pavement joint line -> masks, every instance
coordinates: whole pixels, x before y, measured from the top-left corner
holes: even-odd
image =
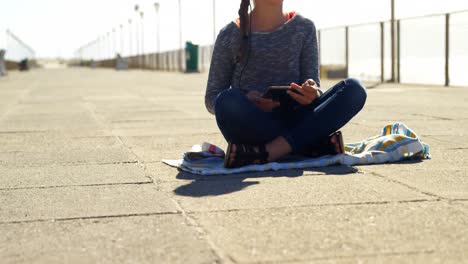
[[[433,118],[437,120],[449,121],[453,121],[456,119],[451,118],[436,116],[432,115],[428,115],[416,113],[411,113],[411,115],[415,116],[428,117]]]
[[[216,263],[222,263],[225,258],[229,259],[235,263],[236,263],[234,259],[229,255],[228,255],[217,246],[210,238],[207,231],[192,217],[191,217],[175,199],[171,199],[171,200],[175,205],[177,210],[181,212],[181,214],[189,226],[193,227],[195,230],[199,235],[199,236],[203,237],[208,244],[210,248],[210,250],[217,258]]]
[[[32,167],[35,168],[42,167],[63,166],[63,167],[68,166],[76,166],[97,165],[109,165],[130,164],[136,164],[139,162],[137,161],[124,161],[120,162],[102,162],[104,163],[98,162],[79,162],[75,163],[71,162],[59,163],[39,164],[35,164],[17,165],[9,165],[1,164],[0,162],[0,167],[13,168],[28,168]]]
[[[170,135],[174,136],[174,134],[172,133],[163,134],[165,133],[158,133],[160,134],[150,135],[136,135],[124,136],[122,137],[129,138],[137,138],[154,137],[158,137],[158,138],[166,135]],[[207,136],[207,139],[209,136],[216,135],[221,135],[221,133],[219,132],[209,132],[207,133],[191,133],[188,135],[193,136]],[[187,136],[187,134],[178,134],[177,137],[178,135],[183,136]],[[195,142],[194,144],[196,144]]]
[[[297,209],[319,207],[325,207],[348,206],[354,206],[377,205],[386,205],[399,204],[422,203],[435,203],[442,202],[442,200],[436,199],[431,200],[427,199],[416,199],[412,200],[390,201],[363,202],[349,203],[341,203],[319,204],[300,205],[294,206],[285,206],[262,208],[245,208],[225,209],[221,209],[205,211],[201,210],[197,211],[189,211],[185,213],[192,215],[203,213],[228,213],[233,212],[256,211],[267,211],[272,210],[293,209]]]
[[[92,184],[86,184],[68,185],[64,185],[44,186],[36,186],[22,187],[4,188],[0,188],[0,191],[11,191],[24,190],[45,189],[65,188],[74,187],[90,187],[111,186],[132,185],[141,185],[152,184],[155,182],[151,181],[145,181],[147,182],[140,181],[142,182],[138,182],[118,183],[112,183]]]
[[[145,173],[145,177],[150,180],[151,183],[155,183],[153,178],[146,174],[146,171],[147,169],[145,164],[139,156],[134,152],[130,146],[126,145],[120,136],[114,135],[121,144],[125,147],[135,156],[137,160],[137,164],[142,168]]]
[[[351,260],[355,260],[355,258],[369,257],[388,256],[397,256],[401,255],[408,256],[422,254],[433,254],[438,252],[434,250],[422,250],[420,251],[413,251],[391,252],[374,253],[366,254],[361,254],[345,256],[339,256],[319,257],[313,258],[299,259],[281,260],[281,263],[290,263],[305,262],[325,260],[345,260],[349,259]],[[247,261],[249,262],[241,262],[244,263],[257,263],[261,264],[278,263],[278,261],[257,261],[253,262]]]
[[[451,199],[449,200],[455,202],[462,201],[468,201],[468,198],[457,198],[455,199]]]
[[[449,140],[442,139],[439,137],[452,136],[450,135],[424,135],[424,137],[428,137],[436,141],[442,142],[443,143],[460,144],[460,142],[453,141]],[[463,149],[464,149],[468,148],[468,147],[457,147]],[[448,148],[451,149],[453,148]],[[456,147],[455,149],[457,149]]]
[[[114,133],[107,122],[99,117],[96,113],[94,108],[96,107],[92,108],[93,103],[88,102],[83,105],[85,109],[87,109],[93,118],[104,127],[105,130],[110,131],[110,132],[117,140],[123,147],[127,148],[128,151],[133,154],[136,159],[136,163],[144,170],[142,171],[146,171],[146,167],[142,161],[141,157],[140,157],[127,145],[124,142],[120,136],[115,134]],[[150,177],[148,177],[145,173],[145,177],[149,179],[154,184],[154,180]]]
[[[156,187],[158,191],[162,191],[161,183],[162,185],[164,182],[156,178],[153,178],[153,176],[147,169],[146,165],[145,164],[144,169],[145,177],[149,178],[156,186]]]
[[[73,217],[63,218],[39,219],[19,221],[10,221],[0,222],[0,225],[15,224],[41,223],[42,222],[61,222],[81,220],[85,220],[106,219],[123,218],[132,217],[145,217],[156,216],[175,215],[179,215],[182,213],[178,211],[174,212],[168,212],[146,213],[123,214],[95,216]]]
[[[464,150],[468,149],[468,147],[459,147],[455,148],[447,148],[447,150]]]
[[[450,200],[443,197],[437,195],[430,192],[424,191],[410,185],[390,178],[383,175],[379,174],[375,172],[370,172],[370,174],[380,178],[384,179],[389,182],[401,185],[406,187],[412,190],[431,197],[436,198],[436,200],[446,200],[444,201]]]
[[[27,134],[40,133],[45,133],[51,130],[20,130],[16,131],[0,131],[0,135],[5,134],[24,134],[29,133]]]
[[[114,123],[146,123],[152,121],[156,121],[154,120],[112,120],[109,122]]]
[[[173,118],[167,118],[169,119],[157,120],[159,119],[137,120],[116,120],[114,121],[110,120],[111,123],[130,122],[154,122],[169,121],[174,120]],[[175,120],[180,121],[214,121],[214,118],[199,118],[193,117],[195,118],[189,118],[175,119]],[[173,111],[169,111],[167,112],[171,112]]]

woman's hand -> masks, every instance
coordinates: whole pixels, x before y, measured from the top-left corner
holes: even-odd
[[[256,91],[251,91],[246,94],[246,95],[248,99],[252,102],[260,109],[265,112],[270,112],[275,108],[280,106],[280,103],[271,99],[264,98],[262,97],[260,92]]]
[[[308,105],[312,103],[319,95],[318,88],[315,82],[311,79],[309,79],[300,86],[299,85],[295,83],[291,83],[290,87],[298,92],[298,93],[293,92],[291,91],[287,91],[288,94],[296,101],[300,104],[303,105]]]

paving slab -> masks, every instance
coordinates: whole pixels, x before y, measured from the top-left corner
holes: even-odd
[[[468,120],[415,120],[410,122],[405,122],[406,125],[415,131],[418,135],[424,139],[428,136],[442,136],[440,137],[449,136],[459,136],[461,139],[466,137],[468,134]],[[460,140],[465,142],[468,142],[467,140]]]
[[[432,140],[432,145],[439,150],[440,149],[445,150],[464,149],[468,148],[468,140],[464,140],[464,136],[452,135],[428,135],[424,137],[431,140]]]
[[[136,184],[134,185],[118,185],[100,186],[72,187],[37,189],[0,190],[0,203],[2,206],[0,209],[0,223],[5,222],[16,222],[46,220],[77,218],[104,217],[124,215],[145,214],[170,213],[176,213],[177,209],[175,205],[168,196],[158,191],[158,187],[153,184]]]
[[[28,118],[23,120],[8,120],[0,121],[0,132],[28,131],[44,131],[57,130],[80,129],[95,129],[97,130],[101,128],[101,125],[95,121],[92,117],[85,117],[74,119],[65,116],[61,118],[51,119],[38,119],[32,116]]]
[[[82,98],[78,95],[64,95],[64,91],[69,91],[73,88],[69,87],[66,89],[59,90],[47,89],[41,90],[39,86],[36,85],[28,91],[28,95],[23,97],[19,103],[27,105],[35,105],[37,106],[54,104],[59,102],[62,103],[74,103],[82,101]],[[36,89],[40,90],[35,92]],[[48,88],[45,85],[44,87]]]
[[[418,189],[423,192],[433,194],[439,197],[450,199],[468,199],[468,178],[466,177],[468,174],[468,166],[464,165],[450,168],[441,168],[435,167],[430,164],[416,168],[410,163],[402,164],[389,164],[378,166],[367,166],[361,169],[366,172],[371,172],[408,185]],[[398,170],[398,174],[394,172]]]
[[[338,204],[371,203],[379,203],[428,200],[435,200],[435,197],[428,196],[404,186],[386,180],[382,178],[363,174],[323,175],[312,175],[302,176],[302,171],[296,171],[297,175],[290,175],[293,173],[287,171],[283,177],[279,171],[275,177],[241,178],[226,179],[214,181],[197,180],[186,183],[182,182],[172,183],[160,183],[161,189],[168,192],[173,191],[174,199],[178,201],[184,209],[190,212],[197,211],[232,210],[248,209],[296,207],[315,205],[316,206]],[[327,169],[321,170],[326,173]]]
[[[0,189],[51,187],[60,187],[67,186],[88,185],[121,184],[128,183],[147,183],[151,182],[150,178],[146,177],[142,165],[135,163],[124,163],[122,164],[83,165],[53,166],[27,167],[8,167],[0,166]]]
[[[182,112],[180,111],[173,111],[169,112],[160,113],[153,117],[140,117],[136,116],[132,118],[115,118],[102,121],[109,125],[112,129],[116,129],[149,128],[155,130],[160,130],[165,124],[163,123],[169,123],[169,127],[171,130],[171,123],[176,122],[182,123],[187,121],[189,122],[197,119],[189,118]]]
[[[310,260],[306,261],[292,262],[290,263],[310,263],[311,261],[314,263],[323,264],[336,263],[340,264],[353,263],[375,263],[379,264],[384,263],[407,264],[420,263],[430,264],[433,263],[454,263],[452,264],[464,263],[468,257],[468,253],[459,251],[442,252],[432,251],[426,252],[419,252],[395,253],[385,254],[370,256],[365,256],[343,257],[339,258],[317,259]]]
[[[58,113],[63,114],[69,114],[88,113],[89,111],[85,106],[83,102],[66,102],[68,103],[60,102],[53,102],[55,103],[41,104],[26,104],[22,103],[18,104],[11,108],[10,114],[19,115],[53,115]]]
[[[134,152],[139,158],[141,160],[146,163],[159,162],[163,159],[177,159],[182,158],[183,154],[184,153],[190,150],[193,145],[200,144],[207,142],[214,144],[224,149],[227,145],[223,137],[220,132],[215,133],[180,134],[172,133],[164,135],[138,136],[121,136],[122,142]]]
[[[448,144],[434,144],[430,146],[430,151],[432,158],[429,160],[425,160],[421,162],[414,162],[416,168],[419,166],[430,166],[433,168],[447,168],[445,169],[455,168],[468,164],[468,148],[456,148],[452,147]]]
[[[136,156],[124,147],[101,147],[103,148],[89,149],[84,149],[66,150],[68,149],[50,150],[22,151],[0,152],[0,166],[33,166],[53,165],[94,164],[103,164],[112,163],[116,164],[121,163],[134,163],[138,161]]]
[[[102,137],[115,136],[110,131],[104,127],[98,128],[100,129],[92,128],[88,129],[84,128],[68,129],[64,130],[44,131],[10,131],[0,132],[0,138],[4,139],[4,138],[9,136],[11,140],[24,140],[17,137],[25,137],[25,139],[32,136],[44,137],[61,138],[71,138],[94,137]],[[28,134],[33,134],[29,137]]]
[[[464,140],[468,122],[468,89],[396,84],[384,84],[369,90],[365,108],[343,129],[345,142],[354,142],[379,134],[384,126],[394,122],[404,122],[430,145],[433,159],[420,162],[408,161],[395,164],[356,167],[338,166],[318,169],[208,176],[199,176],[179,171],[160,163],[161,158],[177,159],[194,144],[208,141],[225,148],[226,144],[216,125],[215,118],[205,110],[204,102],[207,74],[183,74],[170,72],[134,71],[117,72],[104,69],[33,70],[24,74],[14,73],[0,80],[0,176],[0,233],[0,259],[10,262],[104,262],[169,263],[252,262],[397,263],[466,262],[467,213],[466,172],[468,141]],[[328,88],[339,80],[322,80],[322,87]]]
[[[49,222],[18,224],[0,224],[1,233],[0,242],[2,246],[0,250],[0,258],[3,263],[103,263],[214,263],[219,262],[219,258],[213,251],[210,246],[194,228],[187,224],[181,215],[163,215],[159,216],[132,217]]]
[[[60,150],[65,148],[69,150],[86,149],[94,149],[106,147],[107,148],[112,147],[117,148],[122,146],[121,141],[116,137],[112,135],[110,136],[100,136],[101,132],[97,131],[93,133],[81,134],[73,136],[69,133],[39,132],[35,132],[27,133],[23,132],[9,133],[0,133],[0,136],[1,152],[21,151],[33,151]]]
[[[274,209],[221,212],[210,212],[193,214],[195,218],[207,231],[210,238],[216,244],[231,258],[238,262],[276,262],[305,261],[318,258],[357,257],[365,255],[378,255],[435,252],[468,252],[468,228],[466,224],[467,213],[456,210],[446,204],[438,202],[423,202],[421,203],[404,203],[380,205],[353,205]]]
[[[205,122],[194,120],[192,121],[185,122],[179,126],[174,123],[170,126],[164,126],[160,124],[162,122],[157,122],[156,124],[152,125],[145,124],[141,127],[117,128],[112,129],[112,133],[118,136],[148,136],[155,135],[164,136],[170,134],[187,135],[188,138],[192,134],[201,134],[199,133],[211,134],[219,132],[219,130],[215,123],[210,121]]]

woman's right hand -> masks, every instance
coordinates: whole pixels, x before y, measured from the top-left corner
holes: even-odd
[[[252,102],[260,109],[265,112],[269,112],[273,111],[273,109],[280,106],[280,103],[271,99],[264,98],[262,97],[260,92],[256,91],[251,91],[246,94],[246,95],[248,99]]]

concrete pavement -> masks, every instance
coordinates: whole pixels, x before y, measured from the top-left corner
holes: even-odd
[[[24,73],[12,72],[5,78],[0,78],[0,235],[0,263],[284,263],[468,263],[468,88],[386,84],[370,90],[366,107],[343,131],[346,142],[356,141],[378,134],[383,126],[396,121],[403,122],[416,131],[431,148],[433,159],[417,162],[355,167],[338,166],[326,168],[204,177],[179,172],[160,163],[161,158],[177,158],[194,144],[206,141],[225,147],[225,143],[216,126],[214,118],[204,109],[204,92],[207,74],[188,74],[141,71],[118,72],[107,70],[75,69],[47,69]],[[333,82],[323,81],[322,87],[329,87]]]

